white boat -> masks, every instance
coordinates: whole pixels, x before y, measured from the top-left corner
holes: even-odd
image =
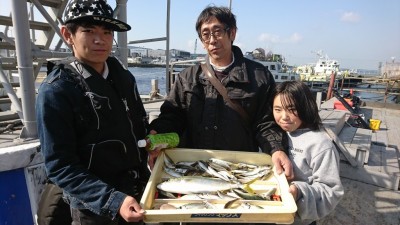
[[[7,37],[7,33],[0,32],[1,43],[0,48],[7,49],[14,49],[18,54],[27,57],[22,57],[17,61],[14,56],[2,57],[1,64],[3,70],[19,71],[19,81],[25,89],[20,97],[24,103],[22,109],[24,115],[15,115],[21,121],[23,129],[14,129],[18,124],[14,122],[7,125],[3,130],[0,140],[0,224],[19,225],[36,225],[38,203],[43,190],[46,178],[39,142],[37,138],[35,114],[34,112],[35,94],[34,82],[32,78],[32,74],[36,76],[46,58],[65,57],[61,52],[49,51],[48,47],[57,31],[50,26],[56,27],[68,1],[54,0],[27,1],[19,0],[8,0],[15,5],[12,9],[13,18],[22,18],[11,23],[11,16],[0,16],[0,25],[14,25],[14,33],[20,34],[16,43]],[[400,208],[387,206],[391,204],[397,206],[400,199],[398,188],[398,179],[390,188],[396,190],[390,191],[387,187],[390,180],[397,179],[399,172],[381,175],[380,170],[385,171],[399,165],[397,158],[393,159],[388,157],[388,163],[384,162],[377,165],[379,172],[374,171],[369,174],[363,165],[352,168],[354,172],[348,172],[344,170],[344,174],[353,175],[362,178],[367,178],[376,185],[386,184],[386,189],[375,186],[369,185],[367,191],[363,191],[363,197],[376,197],[372,198],[361,198],[353,193],[360,189],[365,190],[365,182],[359,182],[354,178],[343,179],[348,190],[338,210],[326,219],[344,221],[355,224],[364,224],[369,223],[376,224],[384,220],[393,222],[388,224],[397,224]],[[399,134],[397,116],[392,116],[396,112],[388,107],[388,112],[384,111],[372,114],[372,109],[368,107],[370,114],[384,117],[380,118],[385,128],[374,132],[375,136],[370,140],[377,140],[379,150],[373,151],[382,155],[383,160],[388,155],[396,157],[398,153],[399,140],[395,134]],[[32,3],[41,10],[44,5],[50,13],[46,13],[46,23],[42,23],[28,19],[28,6]],[[149,117],[156,116],[161,102],[148,101],[145,105],[146,109],[149,113]],[[28,23],[32,24],[33,28],[46,31],[45,35],[31,39]],[[282,62],[275,64],[275,71],[272,65],[266,65],[273,74],[285,76],[284,72],[280,73]],[[126,22],[126,8],[120,7],[118,18]],[[123,52],[128,49],[125,39],[121,37],[119,53]],[[4,116],[4,120],[10,120],[10,116],[5,111],[0,113],[0,119]],[[169,52],[169,29],[166,36],[166,48]],[[359,151],[361,156],[365,154],[365,147]],[[33,46],[25,45],[35,39]],[[167,15],[169,15],[169,0],[168,0]],[[168,67],[170,62],[168,57],[166,61]],[[357,160],[361,158],[357,152]],[[149,40],[140,40],[144,43]],[[385,121],[387,117],[391,121]],[[379,140],[378,136],[385,140]],[[381,132],[392,132],[387,134]],[[169,28],[169,21],[166,26]],[[127,58],[119,57],[123,60]],[[341,121],[342,126],[345,121]],[[8,100],[13,102],[12,98]],[[169,79],[165,80],[169,83]]]
[[[263,61],[255,60],[258,62],[264,65],[272,74],[276,83],[280,83],[285,81],[296,80],[300,80],[300,75],[294,72],[290,72],[285,68],[281,62],[277,61]]]
[[[260,48],[256,48],[253,52],[247,52],[245,55],[246,58],[253,60],[260,63],[266,67],[272,74],[276,83],[280,83],[285,81],[296,80],[300,80],[300,78],[299,74],[293,71],[289,71],[281,56],[282,55],[274,54],[271,52],[265,53],[264,49]]]
[[[342,78],[341,73],[339,70],[340,65],[338,61],[330,58],[320,50],[315,53],[318,55],[318,61],[314,64],[309,64],[297,67],[296,72],[297,73],[299,74],[302,81],[313,82],[329,82],[332,74],[335,74],[335,79],[340,79]]]

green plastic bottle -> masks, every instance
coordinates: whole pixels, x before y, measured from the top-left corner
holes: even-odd
[[[176,133],[162,133],[158,134],[154,134],[156,135],[151,134],[147,135],[145,139],[143,140],[139,140],[138,143],[138,147],[144,147],[148,150],[151,151],[157,148],[161,148],[163,149],[176,147],[179,143],[179,135]]]

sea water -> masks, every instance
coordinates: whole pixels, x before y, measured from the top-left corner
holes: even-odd
[[[151,94],[150,93],[152,88],[151,85],[151,80],[155,79],[158,80],[158,86],[159,92],[162,96],[166,94],[166,68],[164,67],[128,67],[129,71],[133,74],[136,80],[139,93],[145,95]]]
[[[165,67],[129,67],[130,72],[133,74],[136,79],[138,88],[140,94],[147,95],[151,92],[151,79],[158,79],[158,87],[161,95],[166,95],[166,71]],[[384,94],[376,93],[377,92],[384,92],[386,87],[385,85],[376,84],[367,86],[363,85],[356,87],[358,89],[363,89],[365,90],[360,92],[354,91],[354,95],[358,97],[363,101],[384,102]],[[396,102],[396,95],[388,95],[385,102],[392,103]],[[345,90],[342,94],[346,94]]]

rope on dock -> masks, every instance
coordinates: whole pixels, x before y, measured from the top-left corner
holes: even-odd
[[[21,120],[19,118],[18,120],[6,121],[1,121],[0,124],[0,134],[4,133],[8,131],[13,131],[21,128],[17,126],[19,126],[23,125]]]

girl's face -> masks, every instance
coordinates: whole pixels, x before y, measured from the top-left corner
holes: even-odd
[[[301,126],[302,122],[298,116],[296,115],[297,113],[294,107],[295,106],[291,106],[283,107],[281,99],[281,95],[277,95],[274,99],[273,104],[273,114],[276,122],[283,130],[288,132],[292,132],[296,130]]]

